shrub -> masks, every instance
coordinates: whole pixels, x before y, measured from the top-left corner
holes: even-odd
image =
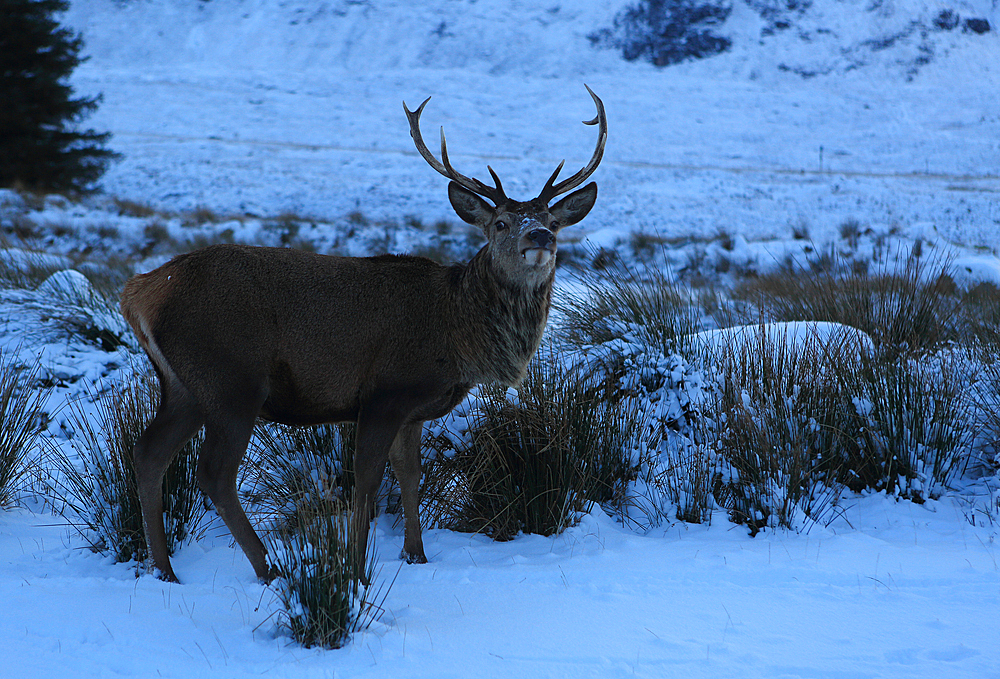
[[[610,391],[608,385],[566,369],[551,352],[543,352],[533,361],[515,397],[502,387],[483,387],[467,438],[457,445],[452,457],[438,456],[428,468],[424,486],[425,501],[431,508],[429,519],[448,528],[485,533],[498,540],[512,539],[519,531],[549,535],[563,531],[593,501],[619,511],[625,503],[628,484],[637,476],[632,451],[643,426],[637,402]]]
[[[270,559],[279,578],[272,584],[283,606],[284,624],[297,642],[307,647],[340,648],[353,632],[367,627],[378,616],[379,606],[373,604],[381,592],[360,583],[372,581],[376,559],[372,533],[367,551],[368,559],[359,574],[357,543],[353,531],[353,504],[338,497],[315,496],[317,501],[296,504],[293,517],[283,522],[279,529],[266,535]]]
[[[77,520],[72,524],[96,551],[109,554],[118,562],[145,561],[147,549],[131,451],[154,414],[158,403],[156,380],[150,374],[138,374],[125,381],[114,385],[101,397],[94,398],[94,411],[90,413],[82,400],[70,404],[70,419],[75,432],[69,443],[75,454],[76,462],[61,450],[54,450],[54,466],[59,474],[51,480],[51,493],[62,505],[60,512],[72,511]],[[164,513],[169,553],[173,553],[177,546],[190,537],[204,513],[205,505],[197,483],[196,462],[202,439],[200,435],[189,441],[169,465],[163,480]]]
[[[14,502],[21,487],[22,479],[28,471],[27,456],[44,424],[45,416],[42,410],[52,389],[41,389],[36,384],[39,365],[26,367],[18,363],[7,353],[0,349],[0,507],[7,507]]]
[[[624,9],[615,17],[613,29],[604,29],[588,36],[594,45],[621,49],[624,59],[631,61],[642,58],[660,67],[680,62],[686,59],[698,59],[726,51],[732,46],[729,38],[713,34],[712,29],[725,21],[733,7],[727,2],[696,0],[641,0]]]

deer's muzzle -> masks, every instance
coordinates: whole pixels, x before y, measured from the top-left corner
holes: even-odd
[[[537,227],[525,234],[522,240],[521,255],[530,266],[541,266],[547,264],[554,254],[556,243],[555,233],[544,227]]]

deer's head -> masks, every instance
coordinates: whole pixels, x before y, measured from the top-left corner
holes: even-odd
[[[603,102],[587,87],[596,105],[598,114],[593,120],[583,122],[588,125],[599,125],[599,135],[595,152],[586,166],[574,175],[558,183],[554,183],[563,166],[559,164],[537,197],[525,202],[512,200],[505,195],[500,179],[491,167],[487,168],[494,183],[492,187],[457,172],[450,164],[443,128],[441,132],[441,161],[437,160],[424,143],[419,127],[419,118],[430,97],[414,111],[404,108],[409,121],[411,134],[418,152],[434,169],[451,180],[448,189],[450,202],[461,219],[482,229],[489,243],[491,256],[496,266],[512,278],[548,280],[555,265],[558,231],[583,219],[595,204],[598,186],[593,181],[550,206],[553,199],[578,187],[595,171],[602,158],[607,136],[607,122]]]

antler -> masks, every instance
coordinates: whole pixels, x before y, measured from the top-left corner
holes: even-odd
[[[599,124],[599,134],[596,149],[591,159],[585,167],[572,176],[553,186],[554,181],[562,169],[565,161],[561,162],[546,183],[538,198],[547,204],[556,196],[567,192],[582,184],[595,171],[602,159],[607,137],[607,121],[603,101],[586,85],[584,85],[596,104],[598,115],[592,120],[583,122],[587,125]]]
[[[430,96],[417,107],[416,111],[410,111],[404,101],[403,106],[409,122],[411,136],[419,153],[432,168],[467,189],[490,200],[498,206],[508,201],[501,183],[495,172],[488,166],[489,171],[495,183],[495,187],[489,187],[478,179],[467,177],[457,172],[451,165],[448,155],[443,127],[441,129],[441,153],[443,164],[437,160],[429,150],[423,140],[419,127],[419,120],[423,109],[430,99]]]
[[[443,127],[441,129],[441,152],[442,162],[436,159],[423,141],[419,126],[419,120],[423,109],[430,99],[428,96],[415,111],[410,111],[404,101],[403,106],[410,125],[410,132],[419,153],[432,168],[471,191],[490,200],[498,206],[508,200],[498,177],[491,167],[487,167],[496,186],[492,187],[486,185],[478,179],[467,177],[457,172],[451,165],[448,155]],[[561,162],[545,184],[538,198],[547,204],[556,196],[568,192],[583,183],[595,171],[602,159],[607,137],[607,121],[603,101],[585,84],[597,108],[597,116],[592,120],[583,122],[587,125],[599,125],[599,135],[596,149],[591,159],[585,167],[575,174],[555,185],[552,184],[564,166],[565,161]]]

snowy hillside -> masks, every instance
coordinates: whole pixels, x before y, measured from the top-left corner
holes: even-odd
[[[330,219],[358,210],[377,220],[415,214],[429,221],[452,218],[441,179],[415,156],[400,106],[434,96],[424,116],[425,130],[445,125],[457,167],[477,177],[490,162],[516,197],[534,195],[559,159],[571,166],[585,162],[593,145],[593,131],[576,123],[593,116],[584,81],[603,97],[609,114],[609,142],[599,178],[603,197],[584,227],[655,231],[663,235],[714,235],[721,230],[757,237],[784,237],[803,223],[822,241],[849,217],[877,227],[933,223],[942,236],[971,245],[995,245],[1000,185],[1000,118],[994,105],[1000,71],[1000,12],[985,0],[949,5],[956,18],[983,17],[994,29],[984,34],[934,27],[944,4],[923,2],[818,2],[795,11],[767,11],[767,3],[735,3],[724,25],[715,28],[734,42],[727,53],[662,69],[595,45],[589,37],[613,26],[627,3],[371,2],[281,3],[266,0],[181,3],[168,0],[121,2],[74,2],[66,21],[84,32],[91,60],[78,71],[78,89],[106,97],[92,124],[115,134],[112,146],[126,155],[103,182],[113,194],[166,208],[208,207],[220,213],[297,214]]]
[[[0,190],[0,356],[39,366],[38,385],[48,390],[48,430],[36,457],[80,460],[86,418],[95,416],[97,393],[129,375],[140,354],[114,304],[114,292],[128,274],[156,267],[178,251],[218,241],[297,246],[352,256],[399,250],[464,260],[482,243],[451,211],[444,180],[415,153],[402,109],[432,97],[421,120],[427,141],[443,125],[457,170],[482,179],[491,164],[515,199],[534,197],[560,159],[572,174],[590,158],[596,140],[588,84],[607,105],[609,135],[594,212],[560,236],[559,294],[582,290],[580,270],[615,256],[637,267],[661,265],[656,281],[700,281],[701,325],[712,327],[713,284],[819,271],[824,258],[889,267],[929,252],[923,274],[951,300],[1000,286],[1000,8],[994,0],[735,0],[719,3],[691,30],[720,38],[721,53],[661,66],[631,25],[639,0],[422,0],[73,0],[63,20],[83,34],[89,59],[73,76],[78,94],[104,94],[101,108],[85,124],[114,133],[109,146],[124,156],[102,179],[102,192],[78,201]],[[402,522],[384,512],[373,532],[385,597],[374,624],[337,651],[297,646],[280,623],[283,613],[274,589],[263,586],[213,511],[172,558],[182,585],[163,583],[93,550],[47,491],[61,472],[34,470],[19,506],[0,511],[0,677],[234,677],[797,677],[1000,678],[1000,549],[999,431],[1000,369],[989,383],[977,370],[990,361],[956,343],[927,358],[927,384],[959,384],[960,422],[950,488],[921,471],[887,489],[853,492],[843,483],[817,501],[823,520],[799,512],[789,524],[741,518],[712,503],[699,523],[685,522],[658,475],[678,479],[674,496],[692,495],[699,479],[653,460],[612,517],[596,504],[573,526],[553,537],[520,534],[508,543],[434,526],[424,532],[428,565],[401,564]],[[646,404],[677,436],[709,377],[675,355],[646,357],[636,328],[626,326],[623,338],[573,354],[597,361],[603,349],[659,382]],[[719,361],[753,354],[757,325],[690,335]],[[848,335],[865,348],[875,341],[856,327],[787,323],[768,329],[796,344]],[[959,335],[981,320],[954,306],[946,324]],[[791,403],[820,380],[807,379],[774,403]],[[849,403],[862,420],[877,404],[858,395]],[[951,426],[918,413],[907,426]],[[696,16],[704,4],[677,2]]]

